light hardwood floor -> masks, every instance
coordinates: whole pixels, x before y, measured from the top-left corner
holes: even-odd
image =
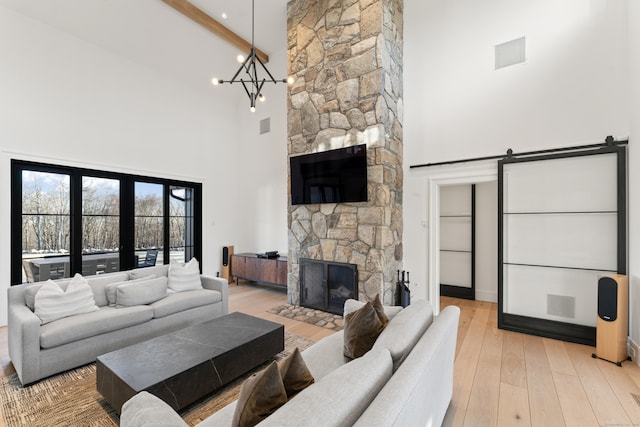
[[[622,367],[590,357],[596,348],[497,329],[497,305],[492,303],[469,301],[442,297],[441,306],[458,305],[461,309],[461,314],[454,371],[454,384],[453,401],[446,415],[444,426],[636,426],[640,425],[640,367],[633,362],[625,362]]]
[[[640,426],[640,367],[633,362],[625,362],[621,368],[611,363],[591,358],[594,348],[586,346],[526,335],[497,329],[497,304],[442,297],[441,306],[456,305],[461,308],[454,372],[454,384],[453,399],[444,422],[444,426]],[[230,312],[239,311],[284,324],[288,332],[318,340],[333,333],[326,329],[267,313],[267,309],[286,303],[284,290],[245,284],[238,286],[231,284],[230,289]],[[8,357],[6,328],[0,328],[0,365],[3,376],[12,373],[13,369]]]

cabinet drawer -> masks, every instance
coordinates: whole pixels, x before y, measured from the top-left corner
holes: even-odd
[[[283,286],[287,286],[288,282],[288,265],[287,261],[283,261],[279,260],[277,262],[277,283],[283,285]]]
[[[236,277],[246,277],[246,257],[242,256],[232,255],[231,260],[231,276]]]

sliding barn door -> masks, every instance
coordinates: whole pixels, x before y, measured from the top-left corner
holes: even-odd
[[[506,329],[591,345],[595,345],[595,329],[597,313],[597,284],[600,274],[626,273],[626,164],[624,147],[607,147],[602,149],[519,159],[505,159],[499,162],[499,327]]]

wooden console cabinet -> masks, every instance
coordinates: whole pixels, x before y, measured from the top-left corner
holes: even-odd
[[[236,279],[236,285],[238,278],[251,281],[287,287],[287,258],[282,256],[275,258],[261,258],[252,253],[244,253],[240,254],[233,254],[231,258],[231,276]]]

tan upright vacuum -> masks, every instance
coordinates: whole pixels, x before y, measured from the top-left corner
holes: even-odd
[[[622,362],[628,359],[627,350],[628,322],[628,279],[626,275],[616,274],[609,276],[603,276],[598,281],[598,314],[596,328],[596,352],[591,356],[606,360],[621,366]]]

